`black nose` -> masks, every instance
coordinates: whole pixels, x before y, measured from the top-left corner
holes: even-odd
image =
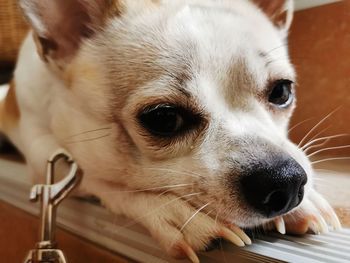
[[[290,158],[284,159],[278,158],[271,164],[263,164],[250,169],[248,173],[241,178],[241,183],[243,194],[249,204],[266,217],[272,217],[286,213],[298,205],[299,205],[303,198],[304,194],[304,186],[307,181],[307,176],[304,170],[294,159]]]

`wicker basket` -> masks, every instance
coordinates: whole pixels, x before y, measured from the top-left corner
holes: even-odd
[[[22,16],[21,12],[18,8],[16,0],[0,0],[0,64],[11,64],[15,63],[18,51],[22,41],[28,31],[28,27]]]

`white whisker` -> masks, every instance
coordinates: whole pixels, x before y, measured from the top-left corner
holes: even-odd
[[[219,214],[219,210],[216,214],[214,223],[216,228],[217,225],[218,218]]]
[[[325,128],[321,130],[321,131],[317,133],[312,137],[311,137],[309,141],[311,141],[315,139],[320,136],[320,135],[326,131],[331,127],[329,126]]]
[[[165,194],[172,191],[172,189],[168,189],[162,192],[158,195],[156,196],[159,197],[160,197]]]
[[[272,52],[281,48],[283,48],[287,46],[286,44],[281,44],[283,45],[280,45],[271,49],[267,52],[265,52],[267,53],[263,55],[266,57],[268,57],[266,56],[271,55]]]
[[[312,153],[313,154],[309,154],[307,157],[309,158],[319,153],[331,150],[342,149],[349,148],[350,146],[350,145],[345,145],[343,146],[329,147],[321,149]]]
[[[216,225],[218,220],[219,214],[222,214],[223,208],[224,208],[222,203],[222,199],[220,199],[218,204],[217,207],[217,211],[215,219],[215,227]]]
[[[94,137],[86,139],[75,141],[69,141],[65,143],[67,144],[72,144],[77,143],[88,142],[93,141],[104,138],[110,136],[110,133],[100,136],[96,137]]]
[[[204,215],[210,216],[208,217],[212,217],[210,215],[214,210],[215,212],[215,209],[213,209],[209,211]]]
[[[197,209],[197,210],[184,224],[180,229],[180,232],[183,232],[184,229],[197,214],[211,204],[211,202],[210,202]]]
[[[191,198],[198,195],[202,194],[202,192],[196,192],[198,193],[185,194],[187,195],[180,196],[173,199],[169,201],[164,204],[161,205],[154,209],[153,209],[147,213],[137,218],[132,220],[132,222],[131,222],[119,227],[120,228],[126,228],[134,225],[138,223],[139,221],[140,220],[146,217],[151,215],[152,214],[156,211],[169,205],[172,203],[177,201],[181,199],[190,197]],[[187,201],[186,199],[185,201]]]
[[[272,63],[274,63],[280,61],[288,60],[290,58],[287,56],[281,56],[276,58],[275,58],[266,62],[266,65],[268,65]]]
[[[181,187],[190,186],[194,184],[178,184],[174,185],[170,185],[155,187],[143,189],[131,190],[116,190],[104,192],[102,193],[107,194],[112,193],[110,194],[117,193],[121,193],[119,192],[128,193],[133,193],[142,192],[153,191],[167,189],[167,191],[173,189],[173,188],[177,188]]]
[[[327,115],[321,120],[310,130],[309,131],[302,139],[299,143],[298,146],[299,147],[304,143],[310,134],[314,131],[323,123],[332,115],[337,111],[338,111],[340,107],[337,108]]]
[[[334,173],[334,174],[338,173],[342,173],[340,171],[327,169],[315,168],[317,169],[313,169],[313,170],[323,172]]]
[[[173,189],[174,188],[169,188],[171,189],[168,189],[162,192],[158,195],[156,196],[159,197],[167,193],[172,191]],[[188,184],[188,186],[193,186],[193,184]],[[187,190],[189,189],[184,188]]]
[[[203,176],[201,175],[200,174],[188,171],[182,171],[166,168],[154,168],[151,167],[147,168],[143,168],[145,169],[158,171],[162,172],[161,171],[173,173],[178,174],[190,175],[194,177],[199,177]]]
[[[291,127],[288,131],[289,132],[291,132],[293,130],[306,122],[310,121],[311,120],[315,118],[309,118],[307,119],[302,121]]]
[[[331,139],[327,139],[325,140],[324,141],[324,142],[314,145],[312,145],[308,147],[304,150],[303,151],[306,155],[310,150],[315,149],[316,149],[323,146],[327,144]]]
[[[312,141],[310,141],[307,143],[302,147],[300,149],[304,150],[308,148],[308,146],[309,146],[313,144],[320,141],[331,139],[342,137],[350,136],[350,134],[338,134],[336,135],[323,137],[315,139]]]
[[[321,182],[328,182],[329,180],[322,178],[320,178],[314,177],[313,180]]]
[[[350,160],[350,157],[336,157],[332,158],[329,158],[318,160],[310,163],[315,164],[328,161],[339,160]]]
[[[82,132],[71,135],[66,137],[66,139],[67,139],[83,135],[94,132],[102,131],[106,130],[110,130],[112,128],[110,127],[102,127],[104,128],[95,129]]]

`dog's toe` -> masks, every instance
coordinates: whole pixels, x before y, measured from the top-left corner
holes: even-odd
[[[212,240],[219,239],[224,239],[232,243],[237,246],[241,247],[251,243],[250,238],[238,227],[232,224],[225,224],[217,220],[215,220],[206,213],[197,210],[185,202],[179,201],[176,205],[164,207],[164,209],[158,210],[158,213],[152,214],[152,218],[148,217],[146,222],[145,222],[151,233],[165,249],[169,255],[178,259],[187,258],[194,262],[199,262],[196,252],[200,251],[204,251],[213,244]]]
[[[320,212],[326,223],[327,224],[335,230],[337,230],[341,229],[341,224],[336,214],[333,209],[330,205],[319,193],[314,190],[312,190],[309,199]]]
[[[302,203],[299,207],[287,215],[283,216],[283,220],[285,223],[285,228],[287,233],[294,234],[304,234],[308,232],[311,232],[315,234],[321,234],[329,232],[330,229],[340,229],[341,225],[337,216],[332,208],[324,198],[314,190],[312,190],[309,195]],[[279,219],[275,219],[276,228],[280,233],[279,228],[283,230],[282,223]]]
[[[235,246],[242,247],[247,244],[251,244],[251,240],[242,230],[237,227],[232,225],[228,227],[220,223],[216,222],[211,218],[203,214],[199,216],[197,220],[195,219],[184,228],[172,228],[173,234],[169,235],[172,231],[168,231],[166,235],[158,236],[158,238],[162,244],[166,247],[169,254],[176,258],[188,258],[193,262],[197,262],[197,257],[194,251],[206,251],[209,249],[213,249],[218,248],[218,246],[222,240],[226,240],[234,244]]]

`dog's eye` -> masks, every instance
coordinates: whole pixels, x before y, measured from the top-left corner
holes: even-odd
[[[139,119],[141,123],[148,131],[154,135],[162,137],[171,137],[176,135],[189,129],[195,122],[194,115],[189,112],[183,108],[171,105],[157,105],[146,108],[139,116]]]
[[[279,107],[286,107],[290,105],[292,103],[293,99],[292,86],[293,82],[289,80],[279,80],[274,83],[271,91],[269,95],[269,102]]]

